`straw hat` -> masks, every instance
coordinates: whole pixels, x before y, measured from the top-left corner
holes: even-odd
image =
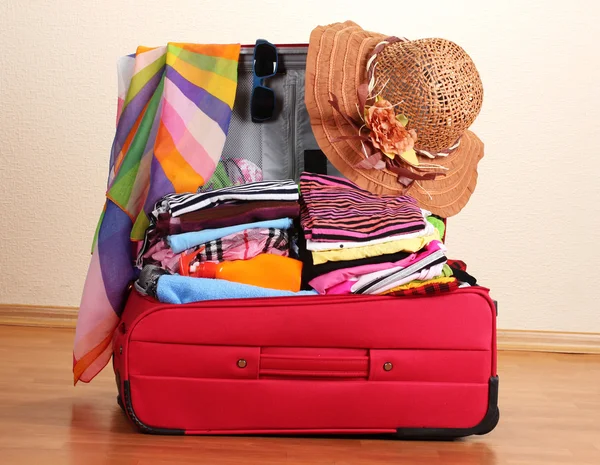
[[[307,59],[305,100],[313,131],[321,149],[338,170],[357,185],[376,194],[407,194],[415,198],[421,207],[445,218],[455,215],[466,205],[477,183],[477,164],[483,156],[483,142],[468,129],[479,113],[482,104],[483,90],[479,74],[470,58],[462,48],[452,42],[442,39],[424,39],[412,41],[366,31],[352,21],[316,27],[311,33]]]

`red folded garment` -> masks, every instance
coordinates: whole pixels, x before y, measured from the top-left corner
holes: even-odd
[[[226,227],[241,224],[285,218],[296,218],[299,214],[299,204],[294,201],[257,201],[253,202],[246,202],[241,204],[223,205],[212,208],[204,209],[184,214],[175,219],[167,215],[158,217],[157,229],[161,235],[166,235]]]
[[[389,295],[398,297],[405,296],[429,296],[449,292],[455,290],[459,288],[459,282],[455,279],[454,281],[447,283],[432,283],[417,287],[406,289],[402,289],[385,295]]]

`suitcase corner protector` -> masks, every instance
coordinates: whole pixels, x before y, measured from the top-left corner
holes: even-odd
[[[500,413],[498,405],[499,385],[499,379],[498,374],[494,376],[490,377],[489,384],[488,407],[486,414],[480,423],[471,430],[473,430],[472,435],[484,435],[490,433],[497,425],[499,423]]]
[[[500,413],[498,405],[499,379],[497,375],[490,377],[488,392],[488,407],[486,413],[480,422],[476,426],[469,428],[398,428],[395,436],[400,439],[446,440],[452,440],[475,435],[484,435],[490,433],[499,424]]]
[[[136,414],[133,408],[131,395],[130,384],[128,380],[124,380],[123,383],[123,397],[122,402],[124,405],[124,409],[127,415],[142,433],[158,435],[185,435],[185,431],[181,429],[172,429],[153,427],[146,424],[141,421]]]

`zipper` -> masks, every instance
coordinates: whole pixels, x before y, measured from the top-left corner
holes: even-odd
[[[129,333],[138,322],[153,312],[181,308],[203,308],[217,306],[221,308],[226,308],[243,306],[248,308],[255,307],[265,308],[283,306],[289,307],[304,306],[309,302],[314,305],[327,304],[343,304],[351,302],[359,302],[365,304],[379,304],[385,301],[405,299],[414,299],[410,297],[401,298],[390,296],[370,295],[366,294],[360,295],[351,295],[329,296],[325,295],[289,296],[262,298],[232,299],[213,301],[192,302],[185,304],[175,304],[163,303],[151,297],[140,294],[146,302],[154,304],[151,309],[141,312],[129,325]],[[460,288],[448,293],[429,297],[436,298],[449,297],[464,294],[477,294],[489,302],[490,308],[495,314],[494,302],[489,295],[489,289],[482,286],[472,286],[464,288]],[[423,297],[415,297],[415,299]]]
[[[288,148],[291,158],[291,178],[295,181],[297,180],[298,172],[298,160],[296,155],[297,141],[297,132],[296,128],[297,116],[297,76],[294,76],[291,86],[291,95],[290,116],[288,120],[290,125],[289,147]]]

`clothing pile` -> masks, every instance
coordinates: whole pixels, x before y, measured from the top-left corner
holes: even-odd
[[[227,157],[220,160],[215,168],[215,170],[208,182],[199,188],[197,192],[204,192],[237,185],[261,181],[263,180],[263,172],[258,166],[245,158],[233,157]]]
[[[303,284],[305,288],[311,288],[322,294],[419,295],[447,292],[469,283],[456,278],[454,268],[460,269],[460,264],[447,261],[445,244],[441,241],[444,234],[444,223],[429,212],[420,208],[414,199],[408,196],[378,196],[360,188],[352,182],[338,177],[307,173],[303,173],[300,180],[301,200],[301,224],[304,238],[301,257],[303,262]]]
[[[192,301],[225,298],[260,297],[307,294],[300,291],[301,262],[292,257],[297,257],[294,222],[299,216],[299,194],[297,184],[291,180],[277,181],[260,181],[192,193],[168,194],[156,203],[150,217],[150,226],[147,230],[144,243],[138,255],[137,265],[142,271],[138,283],[146,283],[151,289],[141,287],[145,293],[153,295],[162,301],[172,303],[183,303]],[[232,276],[222,271],[229,268],[205,264],[224,264],[235,261],[238,268],[240,261],[257,263],[258,268],[266,263],[272,265],[270,269],[257,273],[248,268],[235,276],[246,276],[242,279],[220,279],[219,271],[225,276]],[[297,289],[293,286],[269,285],[277,280],[279,272],[287,274],[292,282],[297,274]],[[269,255],[268,260],[253,260],[265,255]],[[277,261],[273,256],[288,258]]]
[[[137,262],[141,273],[136,285],[140,291],[168,303],[185,303],[202,300],[323,294],[328,295],[360,294],[379,295],[428,295],[452,291],[459,287],[477,284],[473,277],[467,274],[463,262],[448,261],[443,241],[445,222],[419,207],[411,196],[379,196],[362,189],[348,179],[305,172],[301,174],[299,187],[293,180],[249,182],[215,189],[201,189],[193,193],[167,194],[155,204]]]

